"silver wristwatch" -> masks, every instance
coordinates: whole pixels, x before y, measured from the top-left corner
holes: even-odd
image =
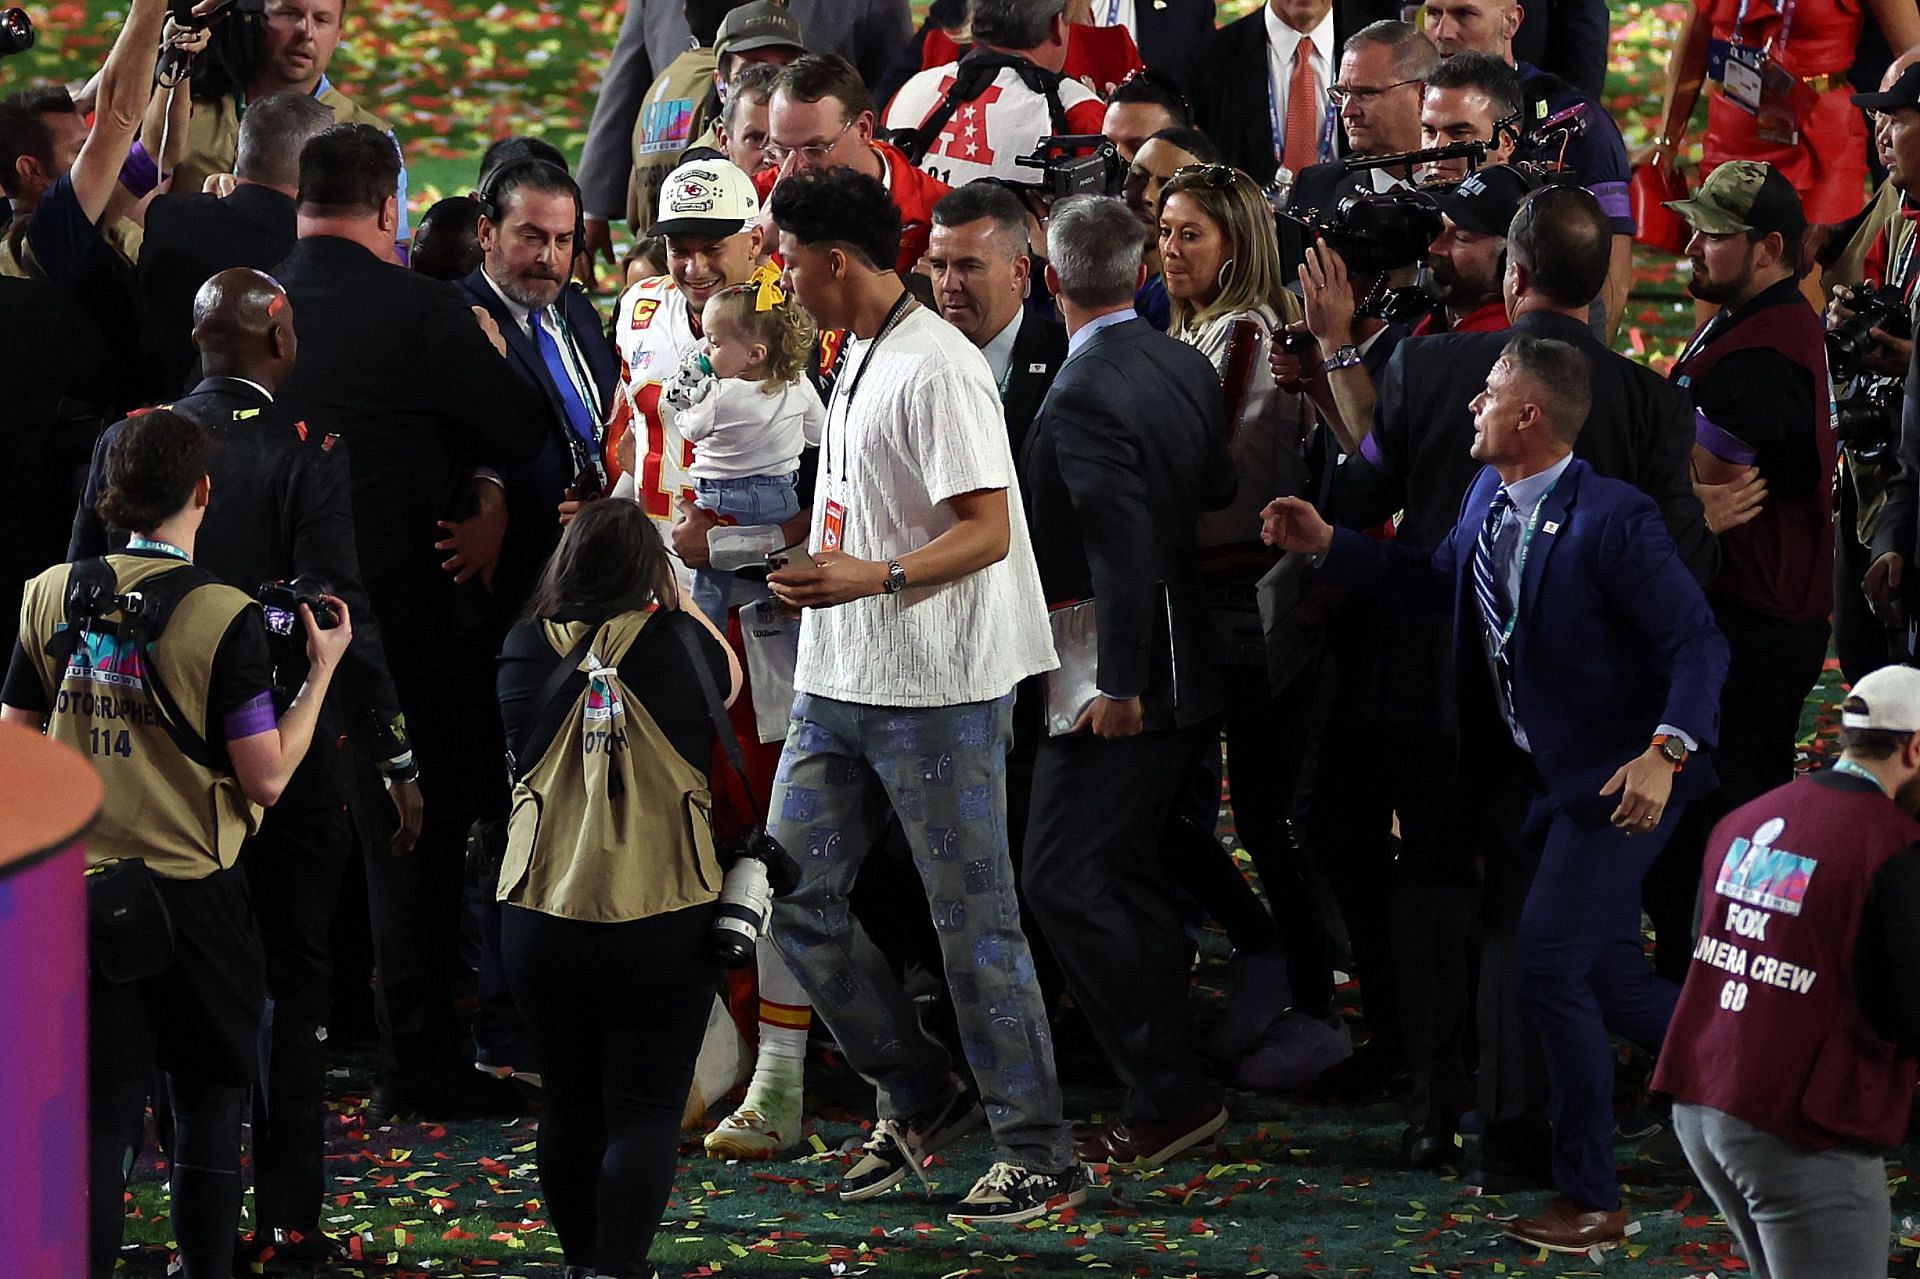
[[[1337,346],[1326,363],[1328,369],[1344,369],[1358,366],[1363,363],[1363,357],[1355,345],[1351,344]]]
[[[906,572],[897,560],[888,561],[888,574],[884,587],[886,593],[890,595],[896,595],[902,591],[907,584]]]

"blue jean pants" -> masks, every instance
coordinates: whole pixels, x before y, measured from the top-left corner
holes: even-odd
[[[906,1120],[940,1103],[950,1092],[953,1067],[944,1048],[922,1031],[911,1001],[850,909],[848,897],[858,871],[891,809],[904,828],[938,936],[961,1038],[1001,1159],[1040,1171],[1058,1171],[1073,1164],[1049,1028],[1020,918],[1009,854],[1005,790],[1005,758],[1011,735],[1012,694],[996,700],[933,708],[876,708],[801,693],[796,702],[771,801],[773,833],[801,866],[799,885],[775,905],[775,941],[852,1066],[877,1087],[880,1116]]]
[[[778,524],[794,517],[800,509],[793,473],[777,476],[752,476],[724,479],[695,478],[695,505],[745,526]],[[726,612],[734,576],[733,570],[694,569],[692,591],[694,602],[723,633],[726,627]]]

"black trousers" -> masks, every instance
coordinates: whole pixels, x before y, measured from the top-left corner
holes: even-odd
[[[186,1279],[230,1279],[243,1193],[239,1152],[245,1099],[254,1075],[255,1047],[264,999],[263,961],[243,875],[233,868],[196,881],[157,879],[174,931],[174,961],[157,975],[133,983],[111,983],[94,976],[89,984],[89,1277],[107,1279],[113,1273],[123,1230],[126,1171],[143,1146],[145,1105],[158,1070],[167,1094],[156,1105],[171,1112],[170,1219]]]
[[[1690,803],[1647,877],[1642,899],[1656,935],[1656,972],[1671,982],[1684,982],[1694,937],[1694,909],[1705,848],[1714,825],[1727,813],[1792,779],[1798,723],[1808,693],[1818,679],[1826,656],[1829,631],[1827,621],[1784,622],[1734,605],[1715,603],[1715,617],[1729,644],[1730,661],[1720,703],[1721,723],[1713,764],[1719,778],[1719,790]]]
[[[1874,614],[1860,585],[1875,556],[1856,539],[1857,502],[1851,482],[1843,478],[1839,485],[1834,544],[1834,573],[1833,642],[1843,675],[1850,685],[1878,668],[1903,658],[1904,638],[1894,643],[1887,627]]]
[[[296,811],[270,810],[259,832],[244,848],[239,864],[246,877],[263,945],[268,1006],[259,1041],[261,1087],[254,1092],[252,1137],[256,1229],[264,1233],[279,1228],[311,1235],[316,1231],[323,1189],[324,1104],[332,975],[332,919],[344,869],[356,848],[352,820],[343,806]]]
[[[1109,741],[1082,734],[1050,738],[1039,746],[1021,876],[1027,896],[1066,976],[1067,984],[1103,1051],[1128,1090],[1125,1114],[1136,1119],[1166,1119],[1192,1113],[1213,1091],[1190,1045],[1187,1017],[1189,951],[1183,921],[1160,851],[1161,831],[1200,750],[1214,740],[1215,726],[1208,724]]]
[[[672,1188],[680,1124],[719,973],[705,957],[705,940],[715,909],[709,904],[637,921],[613,924],[583,923],[510,906],[502,908],[502,953],[505,971],[542,1061],[544,1104],[537,1131],[540,1184],[568,1263],[617,1279],[637,1279],[652,1274],[647,1257]]]

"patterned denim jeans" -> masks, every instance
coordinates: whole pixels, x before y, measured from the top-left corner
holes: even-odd
[[[771,802],[773,832],[802,868],[799,886],[775,906],[776,941],[851,1064],[878,1089],[880,1114],[903,1120],[942,1101],[953,1069],[945,1050],[923,1033],[909,999],[848,905],[856,873],[892,811],[904,828],[938,936],[965,1052],[1002,1158],[1039,1171],[1059,1171],[1073,1162],[1048,1025],[1020,920],[1008,844],[1004,773],[1013,698],[933,708],[876,708],[802,694],[796,700]]]

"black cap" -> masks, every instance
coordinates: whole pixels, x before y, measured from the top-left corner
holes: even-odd
[[[1525,171],[1509,165],[1494,165],[1472,172],[1451,190],[1438,190],[1431,193],[1433,202],[1457,227],[1470,232],[1505,236],[1516,214],[1528,195],[1540,186],[1539,181]]]
[[[1907,68],[1888,90],[1883,92],[1857,93],[1851,96],[1851,102],[1855,105],[1869,110],[1886,111],[1908,108],[1920,108],[1920,62]]]

